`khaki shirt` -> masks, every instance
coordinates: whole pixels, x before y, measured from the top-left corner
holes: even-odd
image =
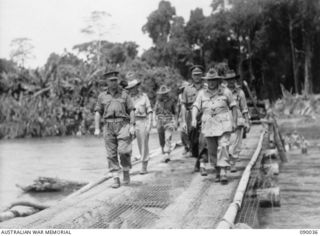
[[[130,112],[135,109],[131,98],[126,91],[120,88],[118,88],[118,90],[112,95],[108,89],[107,89],[98,96],[98,99],[95,107],[95,111],[100,113],[103,117],[105,119],[122,118],[129,119],[130,117]]]
[[[204,89],[199,92],[193,105],[195,107],[201,112],[203,112],[202,119],[202,132],[205,137],[210,137],[221,136],[223,133],[232,131],[232,116],[230,110],[232,107],[236,106],[236,102],[233,97],[232,92],[227,88],[220,87],[214,91],[204,90]]]
[[[135,115],[136,117],[145,118],[150,113],[152,113],[152,110],[150,101],[148,97],[145,93],[141,93],[137,95],[132,97],[132,100],[134,104],[135,110]]]
[[[167,99],[162,101],[158,99],[154,107],[154,111],[157,117],[160,118],[174,118],[174,117],[177,113],[177,107],[175,101],[171,99]]]
[[[194,103],[199,92],[200,90],[201,92],[202,87],[198,90],[194,84],[190,84],[192,85],[187,86],[184,90],[182,94],[181,101],[181,103],[185,105],[187,110],[190,110],[192,107],[193,103]]]
[[[244,126],[246,121],[245,122],[244,115],[246,113],[248,113],[247,101],[246,100],[245,95],[242,89],[240,88],[236,88],[235,90],[234,88],[232,95],[233,93],[234,100],[236,101],[237,105],[237,126]]]

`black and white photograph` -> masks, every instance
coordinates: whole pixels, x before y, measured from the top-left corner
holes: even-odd
[[[164,234],[166,229],[202,229],[201,234],[255,233],[251,229],[263,229],[262,233],[282,229],[288,230],[295,235],[318,235],[320,231],[320,0],[0,0],[0,235],[40,234],[45,235],[77,235],[118,233],[109,229],[140,229],[142,234],[147,229],[154,229],[154,233]],[[197,231],[169,231],[183,234]]]

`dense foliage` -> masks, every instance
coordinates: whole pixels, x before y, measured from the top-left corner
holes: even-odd
[[[173,88],[171,96],[176,100],[176,88],[180,80],[190,78],[189,69],[191,64],[201,64],[207,69],[219,63],[224,62],[241,75],[242,79],[246,80],[259,98],[274,100],[282,96],[281,84],[293,93],[300,94],[320,93],[319,73],[320,55],[320,2],[316,0],[230,0],[230,5],[226,6],[224,0],[212,0],[212,14],[205,16],[202,9],[198,8],[191,11],[189,20],[177,15],[175,8],[169,1],[160,1],[158,8],[149,15],[142,31],[152,39],[154,45],[138,57],[138,46],[135,42],[113,43],[106,40],[107,20],[111,17],[104,12],[93,12],[88,25],[81,31],[92,36],[96,35],[98,39],[73,46],[74,53],[66,52],[61,55],[52,53],[43,67],[35,69],[24,69],[25,61],[30,58],[32,46],[29,39],[21,38],[13,41],[15,47],[11,60],[0,59],[0,138],[6,138],[83,134],[91,133],[93,128],[93,108],[98,94],[104,87],[101,75],[105,70],[118,69],[123,79],[128,72],[132,72],[137,78],[142,80],[142,86],[154,104],[157,90],[161,84],[166,84]]]

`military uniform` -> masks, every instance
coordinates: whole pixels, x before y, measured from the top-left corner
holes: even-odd
[[[196,129],[192,129],[191,125],[192,115],[192,108],[193,104],[196,99],[197,95],[202,88],[201,86],[198,90],[195,85],[191,84],[192,85],[187,86],[182,94],[182,104],[185,106],[186,110],[186,115],[185,119],[187,127],[187,131],[188,137],[190,141],[190,146],[193,158],[194,157],[198,157],[199,151],[199,144],[200,126],[201,124],[200,120],[201,118],[201,114],[199,113],[197,118],[198,122],[198,127],[197,125]]]
[[[233,118],[229,109],[237,105],[230,90],[219,86],[217,89],[212,91],[208,89],[204,89],[199,92],[193,105],[193,107],[197,108],[198,112],[202,112],[201,125],[201,131],[203,136],[205,137],[208,150],[208,156],[210,164],[216,167],[217,171],[217,179],[220,179],[220,169],[224,169],[224,180],[226,180],[225,172],[228,166],[230,168],[230,162],[228,149],[230,137],[232,130],[232,120]],[[212,68],[204,79],[217,79],[221,78],[217,74]],[[202,158],[202,162],[206,162],[208,161]]]
[[[240,154],[243,135],[244,129],[248,124],[247,125],[244,115],[249,112],[248,111],[247,103],[244,92],[243,91],[240,87],[238,87],[233,90],[233,97],[237,104],[237,126],[235,131],[231,135],[229,151],[233,161],[235,161],[239,158],[239,154]]]
[[[132,98],[134,105],[135,109],[136,131],[135,133],[136,135],[139,152],[142,159],[142,169],[139,174],[147,174],[147,167],[149,159],[149,133],[151,126],[152,121],[151,118],[152,110],[150,101],[148,97],[145,93],[140,92],[138,86],[142,83],[136,79],[132,79],[128,84],[126,88],[129,92]]]
[[[188,135],[188,134],[187,130],[183,130],[183,128],[180,133],[181,141],[185,149],[185,153],[183,154],[187,154],[190,150],[191,145],[190,142]],[[182,102],[182,94],[179,94],[178,99],[178,107],[179,119],[182,119],[182,114],[181,110]]]
[[[165,161],[167,161],[171,160],[169,156],[172,150],[172,135],[176,126],[175,115],[176,117],[177,113],[176,102],[168,97],[163,99],[158,99],[155,105],[154,110],[155,115],[157,120],[157,126],[159,137],[160,145],[163,150],[168,156]],[[158,94],[165,94],[169,92],[170,90],[165,86],[161,86],[159,91]]]
[[[230,113],[230,108],[236,105],[231,92],[229,89],[221,88],[221,87],[215,91],[211,92],[208,90],[201,90],[198,95],[193,105],[195,107],[200,111],[203,110],[202,121],[202,127],[201,131],[203,135],[209,142],[207,143],[208,147],[208,153],[211,163],[219,167],[226,167],[230,166],[229,161],[229,157],[227,147],[229,144],[229,138],[232,131],[232,117]],[[219,145],[218,156],[215,156],[217,145]]]
[[[107,153],[108,164],[110,172],[116,172],[121,169],[119,164],[118,157],[119,153],[120,161],[121,165],[124,171],[129,171],[131,168],[131,160],[132,146],[131,144],[132,138],[129,131],[130,125],[130,113],[134,108],[132,100],[126,91],[119,87],[112,95],[108,88],[99,95],[95,108],[95,111],[100,113],[102,115],[104,122],[103,132],[105,144],[105,146]]]
[[[195,166],[195,171],[198,171],[200,167],[200,156],[201,148],[199,151],[199,146],[204,147],[203,143],[199,144],[200,141],[204,141],[204,139],[200,139],[201,121],[201,113],[198,113],[197,120],[197,127],[192,128],[194,127],[191,126],[192,116],[192,107],[195,100],[199,92],[203,87],[202,81],[201,80],[197,87],[195,83],[191,84],[185,88],[183,93],[182,94],[182,103],[184,106],[186,111],[185,112],[185,117],[184,117],[186,124],[186,130],[190,144],[190,148],[191,150],[192,156],[197,158],[197,160]],[[194,81],[194,76],[198,75],[198,76],[202,75],[202,73],[201,66],[194,66],[192,70],[192,76]]]
[[[150,101],[148,97],[145,93],[140,93],[136,96],[132,96],[132,98],[135,108],[136,130],[136,134],[138,145],[139,151],[141,155],[142,159],[142,161],[148,161],[149,159],[149,131],[147,130],[148,122],[148,115],[153,112],[152,111],[151,105]]]

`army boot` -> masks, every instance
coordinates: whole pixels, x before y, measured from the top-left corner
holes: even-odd
[[[201,163],[200,166],[200,172],[201,176],[207,176],[208,174],[205,167],[204,163]]]
[[[113,178],[114,182],[111,186],[113,188],[119,188],[120,186],[120,178],[119,177],[115,177]]]
[[[229,170],[233,173],[237,172],[237,169],[235,165],[237,164],[235,162],[231,164],[231,169]]]
[[[143,161],[142,164],[142,170],[140,172],[141,175],[147,174],[147,168],[148,162],[147,161]]]
[[[227,171],[228,170],[224,167],[225,168],[221,168],[221,179],[220,177],[221,180],[220,181],[222,185],[224,185],[228,184]]]
[[[200,170],[200,163],[199,159],[197,159],[195,164],[194,171],[195,172],[199,172]]]
[[[123,184],[125,185],[129,185],[130,181],[130,176],[129,171],[123,171]]]

